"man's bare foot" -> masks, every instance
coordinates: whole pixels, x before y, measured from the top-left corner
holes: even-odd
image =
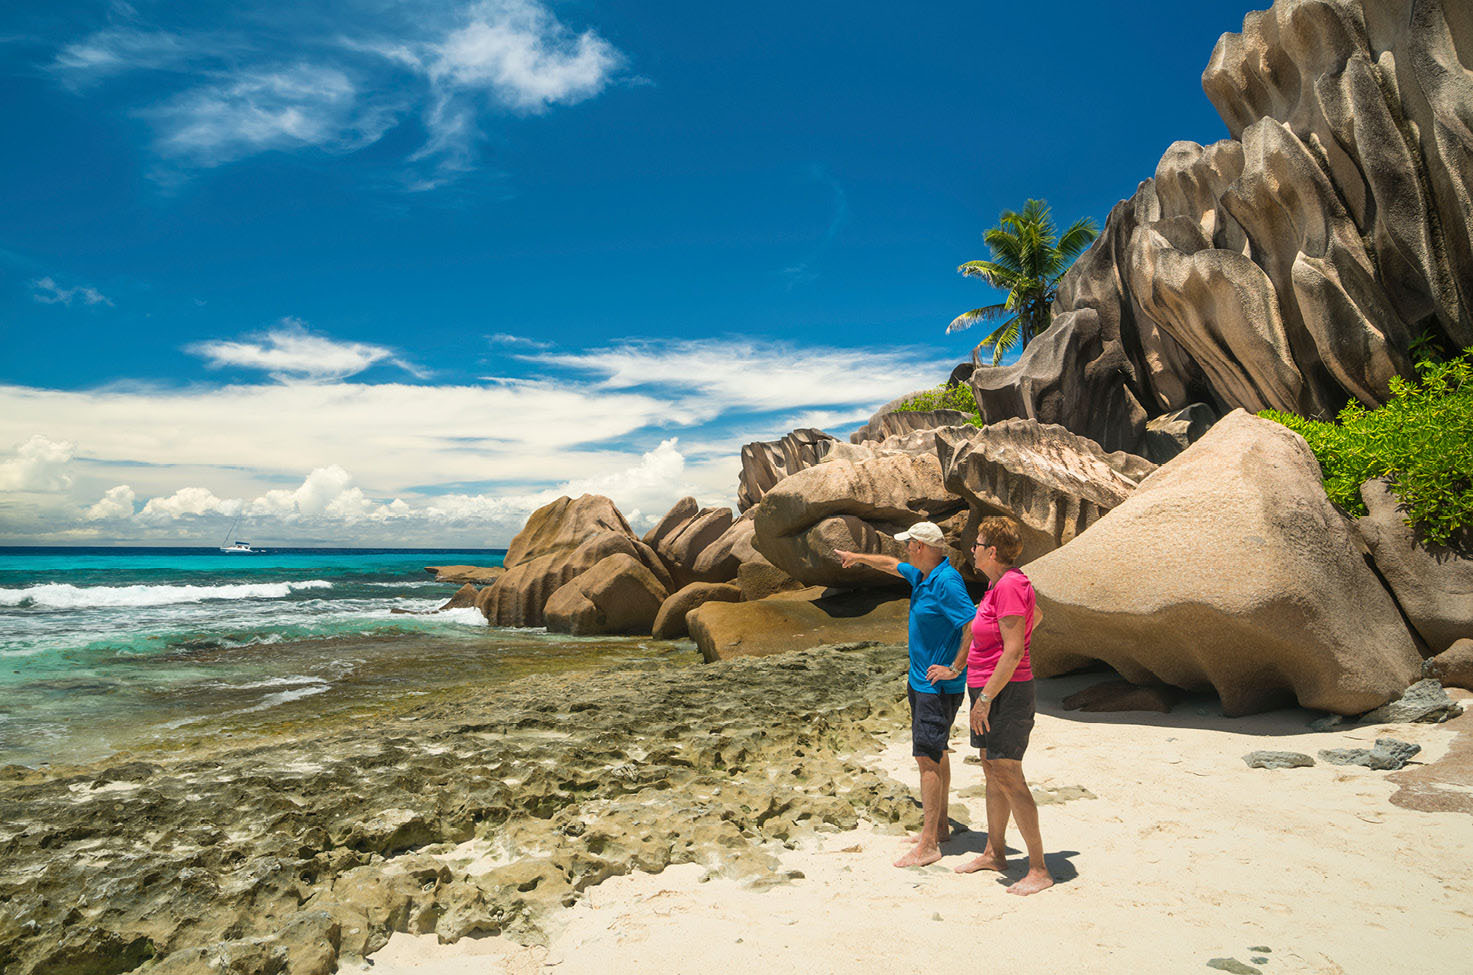
[[[894,866],[902,868],[925,866],[939,861],[942,855],[938,847],[924,848],[918,844],[910,853],[894,862]]]
[[[1037,871],[1030,870],[1027,875],[1006,889],[1008,893],[1023,896],[1030,895],[1046,889],[1054,885],[1053,877],[1045,870]]]
[[[966,864],[954,868],[954,872],[961,874],[969,874],[984,870],[991,870],[1001,872],[1005,872],[1007,868],[1006,857],[995,855],[989,851],[978,856]]]

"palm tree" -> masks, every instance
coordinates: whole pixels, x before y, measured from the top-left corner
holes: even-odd
[[[974,361],[981,349],[991,347],[993,366],[1014,346],[1024,346],[1051,324],[1051,306],[1056,297],[1058,281],[1081,252],[1100,234],[1093,218],[1083,218],[1070,225],[1059,238],[1048,205],[1042,200],[1028,200],[1021,212],[1004,211],[997,227],[987,230],[982,237],[992,252],[992,260],[974,260],[958,267],[960,274],[983,278],[989,285],[1009,292],[1004,302],[971,310],[956,317],[947,327],[947,334],[970,327],[975,321],[993,321],[1011,315],[973,349]]]

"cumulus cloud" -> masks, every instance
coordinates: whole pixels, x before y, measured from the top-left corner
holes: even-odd
[[[0,461],[0,489],[6,490],[40,492],[61,491],[71,486],[72,478],[64,469],[75,453],[75,444],[67,441],[54,441],[38,433],[16,447],[12,456]]]
[[[143,520],[159,522],[178,519],[184,516],[219,515],[233,516],[241,512],[242,504],[238,499],[225,500],[218,498],[207,487],[189,486],[180,489],[168,497],[156,497],[149,500],[137,517]]]
[[[541,0],[478,0],[470,3],[397,12],[382,5],[362,3],[341,19],[354,25],[339,36],[265,34],[258,23],[236,19],[234,31],[186,34],[151,28],[128,9],[113,24],[59,48],[48,68],[73,89],[131,71],[170,68],[184,82],[162,99],[139,111],[156,128],[158,153],[178,166],[212,167],[265,151],[309,148],[348,153],[379,141],[388,131],[417,116],[425,131],[424,143],[406,161],[412,170],[405,184],[418,190],[438,186],[473,167],[488,107],[518,114],[535,114],[595,97],[615,79],[625,58],[593,29],[577,31],[565,26]]]
[[[53,278],[47,276],[32,282],[34,301],[45,304],[59,304],[70,307],[75,301],[89,306],[102,305],[113,306],[114,302],[94,288],[86,286],[64,288],[57,284]]]
[[[135,492],[129,485],[118,485],[108,490],[103,497],[84,512],[84,517],[89,521],[96,521],[131,518],[134,513]]]
[[[314,469],[299,487],[293,490],[273,490],[249,503],[244,510],[251,516],[268,516],[291,522],[304,519],[334,521],[352,524],[365,520],[382,521],[411,514],[407,505],[398,499],[388,504],[375,503],[367,497],[361,488],[355,485],[353,475],[338,465]]]
[[[186,351],[206,359],[209,366],[216,368],[231,366],[264,370],[279,380],[302,378],[313,380],[341,379],[359,373],[380,362],[391,364],[417,375],[422,375],[421,371],[397,356],[391,348],[357,342],[341,342],[312,334],[305,323],[296,318],[284,318],[276,328],[253,340],[219,340],[196,343],[186,347]]]

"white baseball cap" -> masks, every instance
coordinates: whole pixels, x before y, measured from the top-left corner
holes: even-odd
[[[904,542],[911,540],[915,540],[932,547],[944,549],[947,545],[943,532],[936,524],[928,521],[922,521],[913,525],[906,531],[893,536],[898,541]]]

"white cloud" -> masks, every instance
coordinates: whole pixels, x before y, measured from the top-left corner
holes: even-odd
[[[352,151],[377,141],[396,121],[394,108],[368,97],[342,69],[330,66],[300,64],[236,72],[219,82],[186,91],[147,112],[161,131],[157,147],[163,155],[184,158],[202,166],[213,166],[272,149],[294,149],[311,146],[334,152]]]
[[[393,349],[364,343],[336,341],[311,333],[304,322],[293,318],[284,318],[277,328],[255,341],[206,341],[187,346],[186,351],[206,359],[212,368],[234,366],[268,371],[275,379],[302,378],[315,380],[340,379],[357,374],[380,362],[387,362],[419,376],[420,371],[394,355]]]
[[[75,453],[75,444],[67,441],[54,441],[42,435],[35,435],[16,447],[13,456],[0,462],[0,489],[7,490],[42,492],[59,491],[70,487],[73,478],[63,470]]]
[[[617,50],[591,30],[577,35],[565,28],[544,5],[528,0],[493,0],[472,5],[468,22],[431,47],[435,56],[428,70],[432,79],[450,88],[484,89],[505,106],[527,112],[542,112],[552,105],[577,103],[601,92],[622,60]]]
[[[600,387],[612,390],[657,387],[668,389],[691,423],[734,410],[759,412],[816,407],[852,406],[871,408],[910,391],[934,385],[947,376],[955,362],[937,359],[931,350],[799,347],[783,343],[714,339],[656,343],[637,341],[574,353],[540,353],[521,356],[524,360],[603,376]]]
[[[280,490],[270,491],[246,505],[246,513],[251,516],[268,515],[290,522],[300,518],[337,520],[351,524],[369,517],[375,506],[353,482],[353,476],[339,465],[314,469],[299,487],[292,491]]]
[[[63,47],[56,55],[50,67],[54,70],[80,80],[132,70],[143,70],[163,68],[188,60],[191,56],[191,43],[176,33],[127,27],[109,27]]]
[[[496,333],[487,337],[487,342],[494,347],[499,346],[544,350],[552,347],[552,343],[540,341],[525,337],[506,333]]]
[[[0,386],[0,444],[27,442],[36,429],[26,417],[47,417],[47,434],[26,451],[27,473],[18,475],[22,451],[0,465],[4,478],[37,482],[42,463],[53,486],[75,473],[74,493],[52,495],[58,506],[32,518],[15,506],[0,511],[0,538],[45,540],[31,525],[49,524],[56,532],[84,524],[105,489],[125,479],[147,514],[123,521],[155,535],[174,520],[247,511],[250,536],[304,537],[307,526],[326,525],[313,539],[350,538],[356,543],[439,544],[451,539],[504,545],[534,509],[561,494],[600,493],[613,497],[623,511],[658,517],[682,494],[693,494],[705,504],[733,502],[742,443],[778,437],[794,426],[816,425],[842,436],[841,422],[860,423],[880,403],[943,380],[953,364],[922,350],[844,349],[751,341],[711,340],[669,342],[631,341],[571,354],[532,351],[515,357],[542,367],[546,376],[462,386],[353,383],[337,380],[162,389],[136,387],[72,391]],[[254,367],[279,371],[311,361],[266,355],[279,347],[262,340]],[[335,369],[352,369],[373,356],[346,357]],[[73,460],[68,440],[85,445],[85,458]]]
[[[352,26],[339,36],[282,36],[249,23],[232,31],[184,34],[149,28],[132,10],[115,11],[115,24],[59,48],[48,68],[69,87],[141,70],[174,68],[185,83],[140,112],[157,130],[156,150],[175,165],[213,167],[265,151],[312,148],[349,153],[376,142],[389,130],[417,115],[427,131],[423,145],[406,160],[412,170],[432,169],[411,174],[406,183],[414,190],[436,187],[473,168],[486,106],[527,115],[594,98],[616,78],[625,58],[594,30],[575,31],[564,25],[542,0],[478,0],[395,12],[392,5],[362,4],[341,14]]]
[[[60,304],[70,307],[75,300],[89,306],[102,304],[113,306],[113,301],[92,287],[83,286],[64,288],[58,285],[53,278],[47,276],[32,282],[34,301],[45,304]]]
[[[215,514],[233,516],[240,512],[242,503],[238,500],[226,500],[218,498],[207,488],[195,486],[180,488],[170,497],[156,497],[149,500],[137,517],[143,520],[159,522],[177,519],[184,516],[198,516]]]
[[[131,518],[134,513],[135,492],[129,485],[118,485],[108,490],[100,500],[86,510],[84,517],[89,521],[94,521]]]

